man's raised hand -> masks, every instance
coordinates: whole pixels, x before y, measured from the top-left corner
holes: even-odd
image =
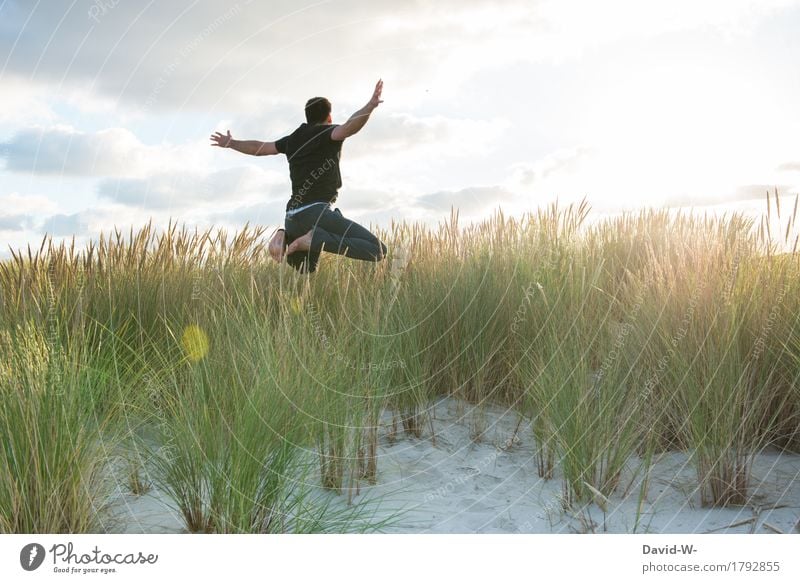
[[[382,101],[381,96],[383,85],[382,79],[379,79],[376,85],[372,96],[368,104],[368,108],[375,109]]]
[[[228,130],[227,135],[217,132],[210,137],[211,141],[212,141],[211,146],[216,146],[224,148],[228,148],[233,138],[232,137],[230,130]]]

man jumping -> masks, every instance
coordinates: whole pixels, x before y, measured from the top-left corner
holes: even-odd
[[[292,195],[286,207],[284,228],[278,229],[269,244],[269,253],[278,263],[284,260],[301,273],[310,273],[315,271],[322,250],[361,260],[381,261],[387,253],[387,246],[368,230],[357,223],[344,217],[338,208],[333,208],[342,184],[339,163],[343,141],[362,129],[373,111],[382,101],[381,97],[383,82],[379,80],[368,103],[356,112],[343,124],[332,124],[331,103],[324,97],[310,98],[305,106],[306,123],[302,123],[294,132],[274,142],[233,140],[229,129],[227,135],[217,132],[211,136],[212,146],[231,148],[239,152],[256,156],[286,154],[289,163]]]

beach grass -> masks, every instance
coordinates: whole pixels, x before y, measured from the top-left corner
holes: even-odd
[[[688,451],[696,471],[696,496],[704,506],[742,505],[751,496],[750,473],[752,457],[767,446],[800,452],[800,329],[800,268],[794,235],[797,209],[781,209],[773,196],[761,222],[736,214],[709,216],[663,209],[648,209],[605,218],[593,217],[587,204],[551,205],[515,219],[498,212],[483,222],[462,226],[456,211],[436,229],[402,221],[378,233],[391,250],[386,260],[375,264],[324,254],[319,271],[308,277],[268,259],[264,229],[191,231],[174,225],[107,234],[82,249],[46,238],[39,249],[18,251],[0,264],[1,420],[5,441],[0,482],[0,529],[4,532],[85,532],[97,527],[106,496],[99,476],[119,435],[133,439],[142,429],[157,440],[137,443],[136,463],[154,467],[149,474],[176,506],[189,532],[280,532],[349,527],[325,496],[341,496],[354,505],[361,485],[380,481],[379,436],[436,440],[430,415],[435,399],[448,394],[470,405],[470,438],[481,441],[487,429],[482,407],[499,403],[532,423],[540,477],[562,480],[565,500],[571,504],[607,498],[619,492],[625,470],[647,473],[654,452]],[[132,488],[141,487],[133,467]]]
[[[95,355],[79,347],[74,353],[43,333],[41,329],[29,323],[0,331],[0,351],[4,357],[0,369],[0,433],[2,437],[2,452],[0,456],[0,533],[44,532],[53,533],[90,532],[100,528],[99,512],[104,506],[108,485],[103,478],[106,468],[108,450],[114,447],[116,439],[109,425],[114,413],[112,406],[98,406],[99,395],[107,386],[108,379],[92,369]]]

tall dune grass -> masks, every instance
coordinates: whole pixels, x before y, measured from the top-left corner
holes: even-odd
[[[97,384],[107,381],[93,370],[92,355],[79,348],[69,353],[58,343],[53,343],[36,327],[29,323],[0,331],[0,434],[3,440],[0,455],[0,533],[82,533],[101,528],[98,519],[108,485],[103,479],[105,468],[105,451],[114,447],[115,439],[108,427],[111,407],[98,407],[97,400],[103,387]]]
[[[93,379],[62,384],[65,411],[78,395],[91,394],[92,411],[75,413],[51,439],[98,418],[125,427],[142,424],[160,429],[164,449],[150,452],[158,466],[160,482],[180,508],[189,530],[223,532],[286,531],[293,481],[308,453],[317,459],[314,484],[338,492],[357,492],[361,482],[379,480],[378,434],[386,414],[395,418],[395,433],[435,441],[428,411],[438,395],[452,395],[477,405],[469,422],[474,440],[482,437],[481,405],[499,402],[532,419],[542,477],[562,476],[567,501],[585,501],[617,491],[625,464],[659,450],[685,450],[693,455],[701,502],[712,505],[742,504],[748,499],[751,457],[768,445],[800,452],[798,385],[800,282],[794,223],[798,206],[787,215],[772,198],[765,221],[754,222],[739,215],[712,217],[650,209],[589,223],[589,205],[550,206],[516,219],[497,213],[482,223],[461,227],[456,211],[437,230],[402,222],[378,233],[391,249],[386,261],[373,264],[325,254],[319,271],[308,277],[269,261],[263,229],[246,226],[237,234],[189,231],[172,224],[160,233],[150,225],[124,236],[117,231],[82,249],[45,239],[40,249],[17,252],[0,264],[0,329],[11,335],[25,325],[67,355],[79,355]],[[33,442],[33,427],[23,422],[29,408],[42,406],[29,367],[14,350],[3,353],[3,421],[22,443]],[[19,519],[22,500],[6,478],[1,519],[4,530],[25,531],[48,523]],[[90,447],[87,442],[62,441],[91,468],[103,463],[103,452]],[[187,330],[200,330],[206,341],[185,341]],[[22,465],[8,465],[8,475],[22,480]],[[47,487],[41,474],[24,488]],[[6,465],[17,459],[7,451]]]

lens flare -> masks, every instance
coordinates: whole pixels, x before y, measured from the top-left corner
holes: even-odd
[[[303,307],[303,303],[301,299],[297,297],[295,297],[290,300],[290,308],[293,313],[297,315],[301,313]]]
[[[204,358],[207,354],[209,349],[209,340],[207,334],[198,326],[193,324],[186,327],[183,333],[182,340],[182,344],[188,358],[193,362],[197,362]]]

